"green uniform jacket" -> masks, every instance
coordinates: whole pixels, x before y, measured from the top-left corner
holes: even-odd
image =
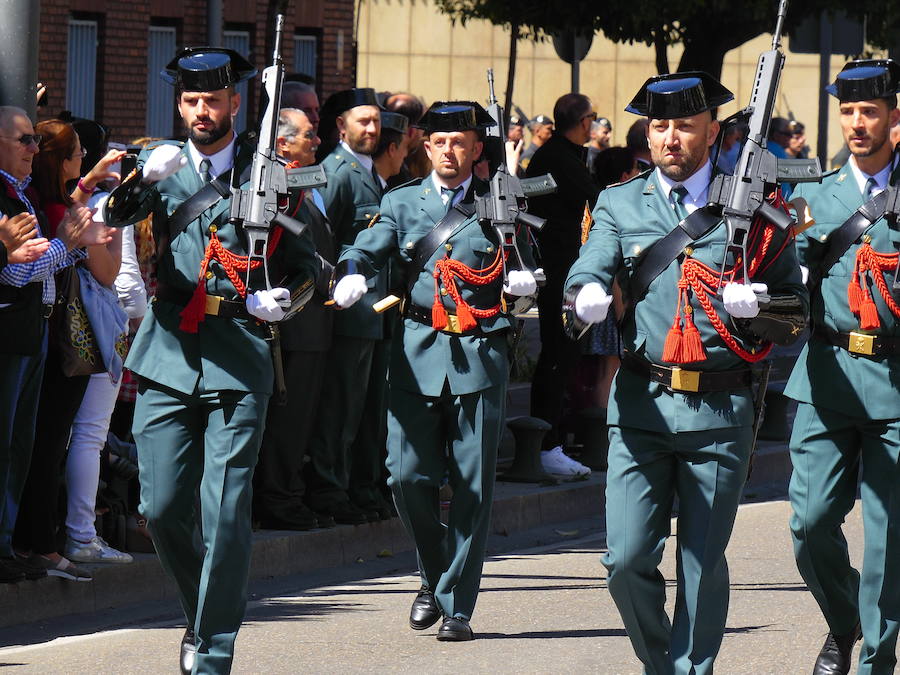
[[[506,380],[508,373],[506,331],[512,324],[509,315],[501,313],[478,321],[485,336],[457,336],[436,330],[406,317],[393,339],[389,381],[391,386],[428,396],[439,396],[447,380],[452,394],[459,395],[480,391]],[[410,261],[409,255],[416,241],[427,234],[444,216],[446,208],[430,177],[402,187],[387,194],[381,204],[381,218],[374,226],[361,232],[353,246],[345,249],[340,260],[355,260],[369,276],[383,269],[392,255],[398,253],[405,264]],[[482,226],[473,215],[447,241],[450,247],[440,246],[418,276],[411,293],[411,303],[430,310],[434,301],[435,281],[432,275],[435,261],[448,256],[476,269],[488,267],[496,258],[498,237],[489,226]],[[499,280],[484,286],[471,286],[458,280],[457,285],[465,301],[475,308],[486,309],[499,303],[503,280]],[[520,237],[519,246],[526,264],[531,265],[531,253]],[[456,306],[448,296],[442,296],[444,307],[452,314],[456,314]],[[484,183],[473,181],[474,190],[480,192],[487,187]],[[467,200],[473,196],[471,187]]]
[[[601,192],[593,214],[594,222],[590,234],[568,276],[565,288],[597,281],[609,292],[617,274],[622,273],[620,283],[626,288],[637,256],[677,226],[677,217],[665,198],[653,170]],[[750,389],[700,394],[671,393],[664,385],[654,383],[624,368],[619,370],[609,404],[608,423],[653,431],[671,432],[694,431],[750,425],[753,417]],[[621,330],[625,349],[657,364],[670,365],[662,361],[663,346],[676,312],[681,265],[674,260],[652,283],[644,299],[626,313]],[[742,367],[747,364],[725,345],[695,298],[692,305],[707,359],[683,365],[688,370],[724,370]],[[807,299],[807,292],[802,283],[794,246],[790,245],[775,263],[753,281],[768,283],[770,294],[794,294]],[[719,270],[726,241],[726,226],[721,224],[693,244],[693,257],[715,270]],[[753,343],[739,338],[719,298],[712,297],[713,307],[744,348],[752,348]],[[769,250],[776,251],[782,242],[781,235],[776,234]]]
[[[232,390],[271,393],[273,374],[269,343],[264,339],[268,332],[264,323],[252,320],[206,316],[195,335],[179,329],[181,305],[156,299],[145,317],[126,361],[126,367],[143,377],[183,393],[194,393],[201,376],[205,390]],[[157,262],[157,276],[160,285],[189,296],[197,286],[202,258],[209,242],[210,227],[215,225],[220,242],[231,252],[246,255],[246,238],[242,230],[229,223],[231,199],[226,197],[209,208],[170,241]],[[118,199],[115,205],[107,210],[107,223],[115,227],[133,223],[153,214],[154,233],[168,232],[167,219],[179,205],[204,186],[191,161],[186,146],[182,151],[189,159],[188,164],[171,176],[142,190],[130,199]],[[272,285],[293,289],[314,276],[316,268],[311,237],[307,235],[297,238],[285,232],[268,263]],[[206,293],[234,300],[240,298],[220,263],[214,261],[208,267]],[[241,176],[251,160],[255,145],[238,140],[233,177]],[[251,291],[266,288],[260,269],[251,276]],[[138,159],[141,167],[152,148],[147,148]]]
[[[327,175],[328,184],[321,192],[332,229],[338,255],[351,246],[359,233],[365,230],[378,214],[382,192],[373,175],[360,165],[355,157],[346,151],[343,145],[339,145],[321,164]],[[387,271],[383,270],[369,281],[369,292],[351,308],[336,313],[334,321],[334,334],[343,336],[379,340],[385,337],[384,330],[385,317],[374,312],[372,305],[388,295]]]
[[[900,354],[876,359],[855,356],[843,349],[829,344],[814,333],[800,355],[785,389],[786,395],[799,401],[811,403],[862,419],[896,419],[900,414]],[[811,316],[813,326],[839,332],[859,331],[859,320],[849,309],[847,292],[861,240],[857,240],[830,270],[820,270],[828,237],[840,227],[864,201],[850,166],[846,166],[825,176],[821,184],[799,184],[791,198],[803,197],[808,202],[815,224],[798,236],[797,245],[800,262],[809,268],[812,280],[823,274],[821,283],[812,295]],[[874,223],[865,233],[872,237],[871,246],[880,253],[896,253],[900,245],[900,231],[882,218]],[[872,293],[882,325],[872,333],[900,338],[900,322],[889,310],[879,292],[873,286]],[[889,289],[893,279],[892,271],[886,275]]]

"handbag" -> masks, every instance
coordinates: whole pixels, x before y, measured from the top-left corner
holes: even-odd
[[[69,266],[57,275],[57,298],[55,307],[51,316],[50,345],[58,353],[63,374],[68,377],[81,376],[104,372],[105,368],[86,312],[81,299],[81,288],[79,276],[74,266]]]

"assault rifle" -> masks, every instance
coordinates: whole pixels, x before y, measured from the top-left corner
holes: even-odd
[[[324,171],[318,166],[288,169],[284,160],[277,156],[276,147],[278,120],[280,110],[284,69],[281,53],[281,47],[285,16],[279,13],[276,18],[276,32],[272,65],[263,70],[262,81],[267,98],[267,103],[259,131],[257,146],[252,160],[249,186],[246,190],[232,186],[230,219],[233,224],[243,226],[248,242],[247,286],[249,290],[250,264],[255,260],[261,263],[267,291],[272,288],[267,265],[268,240],[273,225],[279,225],[295,236],[300,236],[307,226],[279,211],[279,205],[289,198],[289,188],[309,188],[325,186],[326,182]],[[292,301],[286,300],[280,303],[286,310],[291,307]],[[330,268],[322,273],[330,276]]]
[[[546,220],[526,212],[525,197],[553,193],[557,187],[551,175],[522,180],[510,174],[507,166],[505,149],[506,133],[504,112],[495,95],[493,69],[487,69],[489,91],[489,106],[487,110],[496,124],[486,130],[486,147],[492,168],[489,192],[476,198],[476,212],[480,221],[490,224],[499,235],[504,254],[502,258],[504,282],[508,272],[507,257],[513,258],[513,269],[526,269],[516,242],[516,227],[521,224],[534,230],[541,230]],[[541,284],[546,280],[542,272],[534,272],[536,282]]]
[[[767,138],[777,92],[785,57],[781,50],[781,34],[787,7],[787,0],[781,0],[771,49],[760,54],[749,106],[729,119],[746,119],[749,126],[749,134],[738,158],[733,176],[719,174],[709,189],[709,205],[720,208],[727,227],[727,242],[720,270],[719,285],[721,289],[729,253],[740,259],[743,270],[743,282],[749,283],[746,246],[748,232],[755,217],[760,216],[784,231],[794,223],[789,215],[765,202],[766,185],[778,183],[820,182],[822,174],[818,159],[785,160],[776,158],[767,148]]]

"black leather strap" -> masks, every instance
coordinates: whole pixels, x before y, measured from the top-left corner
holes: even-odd
[[[256,319],[250,315],[246,308],[244,301],[237,301],[227,300],[218,296],[208,296],[206,315],[215,316],[225,318]],[[192,296],[190,292],[181,291],[167,286],[158,286],[155,297],[159,300],[184,307],[190,302]]]
[[[450,209],[446,215],[425,235],[416,242],[411,257],[411,261],[407,267],[407,295],[409,295],[418,278],[419,273],[423,270],[435,251],[449,239],[456,231],[475,211],[474,203],[469,201],[463,201]]]
[[[432,317],[431,308],[422,307],[411,303],[407,303],[404,316],[417,322],[432,328]],[[478,326],[465,331],[457,331],[445,329],[440,332],[461,336],[471,336],[482,337],[487,334]],[[452,318],[451,321],[448,326],[452,325]]]
[[[855,241],[874,223],[884,215],[890,189],[888,188],[870,199],[858,209],[829,237],[825,257],[824,255],[821,271],[824,276],[831,268],[846,252]]]
[[[832,345],[857,355],[880,357],[900,354],[900,338],[880,335],[870,335],[859,333],[847,333],[832,331],[824,328],[820,328],[815,331],[816,335]]]
[[[720,371],[695,371],[688,368],[668,367],[659,365],[646,360],[627,351],[623,356],[622,363],[625,368],[634,373],[661,384],[673,390],[688,393],[702,393],[718,391],[730,391],[752,387],[752,371],[748,368],[743,368]],[[694,380],[697,386],[689,388],[679,385],[679,380],[684,381]]]
[[[230,180],[232,170],[230,169],[211,181],[179,205],[168,219],[170,241],[186,229],[189,224],[195,220],[205,211],[223,198],[231,195]]]
[[[692,213],[665,236],[650,246],[638,261],[635,272],[631,277],[629,287],[631,302],[637,302],[643,298],[652,282],[678,257],[686,246],[704,235],[721,222],[721,216],[715,208],[706,205]]]

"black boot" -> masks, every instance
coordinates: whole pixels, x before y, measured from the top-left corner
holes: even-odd
[[[851,656],[854,644],[861,636],[860,624],[858,623],[849,634],[839,636],[829,633],[814,666],[813,675],[845,675],[850,672],[851,662]]]

